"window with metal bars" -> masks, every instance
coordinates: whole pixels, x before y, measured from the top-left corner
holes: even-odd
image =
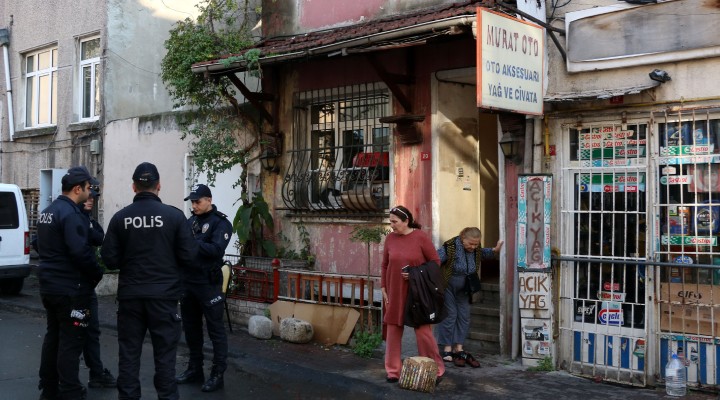
[[[380,118],[390,115],[390,95],[385,86],[377,82],[346,87],[317,90],[296,94],[294,100],[294,122],[293,147],[288,151],[290,161],[282,186],[283,201],[288,208],[296,212],[304,212],[354,214],[382,214],[390,205],[390,180],[392,169],[390,153],[390,126],[380,122]]]
[[[570,159],[581,167],[570,169],[573,191],[571,207],[568,211],[574,234],[572,247],[575,257],[589,259],[572,263],[574,281],[572,294],[574,319],[576,323],[635,328],[645,328],[645,266],[635,263],[646,257],[647,205],[646,185],[647,124],[613,124],[609,123],[578,129],[570,129]]]
[[[707,112],[694,111],[684,114],[666,115],[658,125],[659,153],[658,161],[659,193],[656,212],[659,217],[659,240],[658,260],[669,264],[660,269],[660,277],[658,301],[660,305],[660,330],[695,335],[720,336],[717,313],[714,306],[720,302],[720,246],[717,239],[720,234],[720,151],[720,119]]]

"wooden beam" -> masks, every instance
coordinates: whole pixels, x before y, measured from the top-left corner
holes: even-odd
[[[398,85],[398,83],[392,77],[397,74],[391,74],[386,71],[373,54],[368,54],[367,57],[368,60],[379,76],[388,87],[397,101],[400,103],[404,110],[408,113],[412,112],[412,103]]]
[[[272,125],[274,120],[271,114],[265,109],[263,105],[254,95],[255,93],[250,91],[237,76],[233,73],[225,74],[231,81],[240,91],[245,97],[259,112],[262,118]]]

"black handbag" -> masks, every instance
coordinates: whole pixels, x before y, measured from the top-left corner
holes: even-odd
[[[477,269],[480,267],[476,265],[476,271],[472,273],[467,272],[465,279],[465,290],[470,298],[475,293],[479,292],[481,289],[481,285],[480,280]],[[468,268],[468,261],[467,254],[465,254],[466,260],[466,268]]]

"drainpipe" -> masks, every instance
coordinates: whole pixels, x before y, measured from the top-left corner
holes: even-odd
[[[9,61],[8,51],[9,41],[9,33],[7,29],[0,29],[0,44],[3,48],[4,65],[6,86],[6,90],[8,113],[9,135],[10,141],[13,141],[14,137],[14,121],[12,97],[12,93],[10,76]],[[1,139],[0,141],[0,150],[1,148]]]

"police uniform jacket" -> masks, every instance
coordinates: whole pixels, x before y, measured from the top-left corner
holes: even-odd
[[[90,295],[102,277],[103,273],[97,262],[95,252],[88,242],[88,223],[87,218],[73,201],[66,196],[61,195],[39,215],[37,229],[39,261],[38,274],[40,285],[40,293],[56,295]]]
[[[133,198],[133,203],[116,213],[110,221],[101,252],[102,258],[108,268],[120,270],[118,286],[118,300],[135,299],[156,299],[177,300],[181,298],[183,291],[181,279],[181,270],[192,267],[198,248],[186,221],[184,214],[177,208],[163,204],[158,196],[149,192],[140,192]]]
[[[89,229],[88,234],[88,241],[91,246],[101,246],[103,242],[104,236],[104,231],[101,225],[91,216],[90,211],[82,210],[83,214],[85,215],[88,220],[88,225]]]
[[[187,220],[192,230],[195,239],[199,245],[199,251],[195,260],[196,268],[186,271],[185,278],[185,282],[189,283],[204,284],[216,284],[222,282],[222,275],[218,272],[223,263],[223,258],[232,234],[232,225],[228,220],[226,215],[217,210],[216,206],[212,204],[212,209],[206,213],[199,215],[194,214]]]

